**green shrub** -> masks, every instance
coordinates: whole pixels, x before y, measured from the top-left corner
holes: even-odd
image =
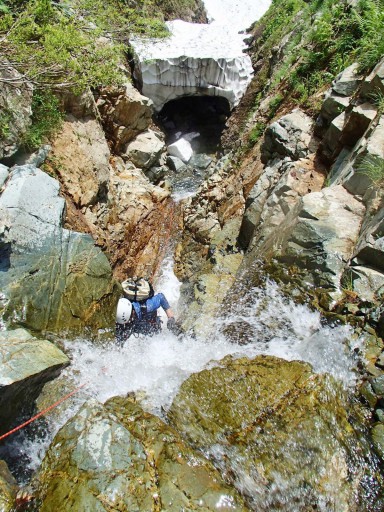
[[[261,122],[257,122],[253,128],[251,130],[249,134],[249,141],[251,145],[252,145],[256,144],[265,131],[266,126],[265,124]]]
[[[373,184],[379,187],[384,187],[384,160],[378,156],[368,155],[363,158],[360,163],[358,167],[358,172],[366,176],[371,180]]]
[[[27,0],[21,9],[15,2],[10,13],[0,15],[0,37],[2,37],[2,53],[29,81],[41,88],[71,88],[78,92],[89,86],[112,85],[122,83],[124,78],[118,68],[130,34],[139,33],[154,37],[164,36],[167,32],[160,19],[155,17],[148,6],[148,2],[136,1],[140,8],[131,8],[121,0],[71,0],[70,5],[64,2],[58,3],[48,0]],[[102,42],[101,36],[107,36]]]
[[[60,128],[63,120],[63,114],[60,109],[58,98],[51,92],[46,90],[38,90],[34,92],[32,102],[32,123],[24,137],[23,144],[27,150],[32,151],[36,150],[43,142]]]
[[[273,118],[282,102],[284,98],[282,95],[283,94],[278,93],[274,98],[273,97],[269,103],[268,117],[271,119],[272,118]]]

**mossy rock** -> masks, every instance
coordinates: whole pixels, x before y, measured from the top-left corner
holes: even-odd
[[[172,425],[182,433],[191,444],[209,455],[247,499],[250,507],[257,510],[311,511],[325,503],[327,510],[357,511],[355,501],[361,478],[365,470],[359,459],[363,449],[348,419],[348,413],[344,393],[330,376],[314,374],[308,364],[296,361],[287,361],[271,356],[260,356],[252,360],[246,358],[235,359],[229,356],[219,362],[217,367],[194,374],[184,382],[171,407],[168,416]]]
[[[68,422],[57,434],[45,458],[35,481],[37,504],[39,512],[86,510],[103,511],[117,510],[123,512],[199,510],[198,511],[228,510],[244,512],[248,510],[237,492],[224,483],[218,472],[209,461],[189,447],[176,432],[157,417],[145,412],[139,405],[126,398],[116,398],[108,401],[105,407],[93,400],[85,404],[73,419]]]

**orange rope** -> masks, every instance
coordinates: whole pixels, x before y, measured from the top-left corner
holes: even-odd
[[[4,434],[0,436],[0,441],[12,434],[23,428],[56,407],[76,393],[88,383],[85,383],[69,393],[53,404],[37,414],[22,424],[18,426]]]

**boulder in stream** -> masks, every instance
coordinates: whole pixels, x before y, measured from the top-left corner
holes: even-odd
[[[345,394],[332,378],[326,375],[314,374],[308,364],[297,361],[288,361],[270,356],[260,356],[252,360],[247,358],[235,359],[228,355],[214,367],[192,375],[182,385],[172,404],[168,417],[172,425],[195,447],[208,455],[214,463],[246,498],[251,509],[259,511],[283,511],[336,510],[346,512],[366,509],[358,505],[359,486],[364,478],[364,450],[349,420]],[[372,476],[372,491],[376,484]]]
[[[69,360],[65,354],[49,341],[35,338],[29,333],[23,329],[15,329],[17,330],[0,332],[0,432],[4,433],[17,417],[24,413],[30,413],[34,402],[46,382],[58,376],[61,370],[69,364]]]
[[[106,256],[95,245],[92,236],[67,230],[62,227],[65,203],[63,198],[59,196],[59,182],[32,165],[24,165],[12,169],[4,190],[0,197],[0,249],[1,261],[0,286],[2,293],[0,297],[0,311],[6,324],[29,327],[37,331],[51,330],[56,332],[69,331],[84,332],[85,327],[104,328],[114,325],[114,313],[119,291],[117,285],[112,278],[112,271]]]
[[[165,512],[186,510],[213,511],[218,509],[222,510],[247,512],[242,498],[222,480],[219,473],[208,460],[188,446],[174,430],[157,417],[145,412],[139,405],[126,398],[113,398],[103,406],[94,400],[87,402],[80,410],[57,434],[43,462],[35,483],[37,487],[36,495],[40,512],[58,510],[62,512],[91,510],[97,512],[116,510],[123,512],[160,511]]]

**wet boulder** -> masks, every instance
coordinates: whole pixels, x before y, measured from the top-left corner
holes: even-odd
[[[95,245],[91,236],[63,229],[64,199],[59,196],[59,182],[31,164],[13,168],[5,188],[0,197],[1,226],[0,233],[1,271],[0,278],[1,297],[0,312],[7,325],[23,325],[38,331],[48,330],[57,332],[70,331],[83,332],[85,328],[105,328],[114,324],[114,310],[119,292],[118,288],[112,277],[111,267],[105,255]]]
[[[355,511],[359,485],[364,462],[360,465],[361,444],[349,423],[344,394],[333,379],[325,375],[315,375],[308,364],[296,361],[287,361],[271,356],[260,356],[252,360],[246,358],[236,359],[228,356],[215,367],[192,375],[184,382],[167,415],[171,423],[190,443],[208,455],[234,485],[246,498],[251,509],[261,511],[279,510],[283,511],[320,509],[325,503],[327,510]]]
[[[0,332],[0,424],[1,433],[5,432],[8,426],[24,413],[30,413],[33,407],[33,403],[39,394],[44,384],[57,376],[63,368],[69,364],[69,358],[49,341],[36,338],[22,328],[17,330]]]
[[[190,448],[174,430],[157,417],[143,411],[140,406],[125,398],[113,398],[103,406],[94,400],[87,402],[77,414],[57,434],[44,460],[36,480],[37,491],[36,496],[40,505],[39,512],[85,510],[135,512],[154,510],[163,511],[197,510],[206,511],[220,510],[247,511],[239,494],[225,483],[211,463],[200,454]]]

